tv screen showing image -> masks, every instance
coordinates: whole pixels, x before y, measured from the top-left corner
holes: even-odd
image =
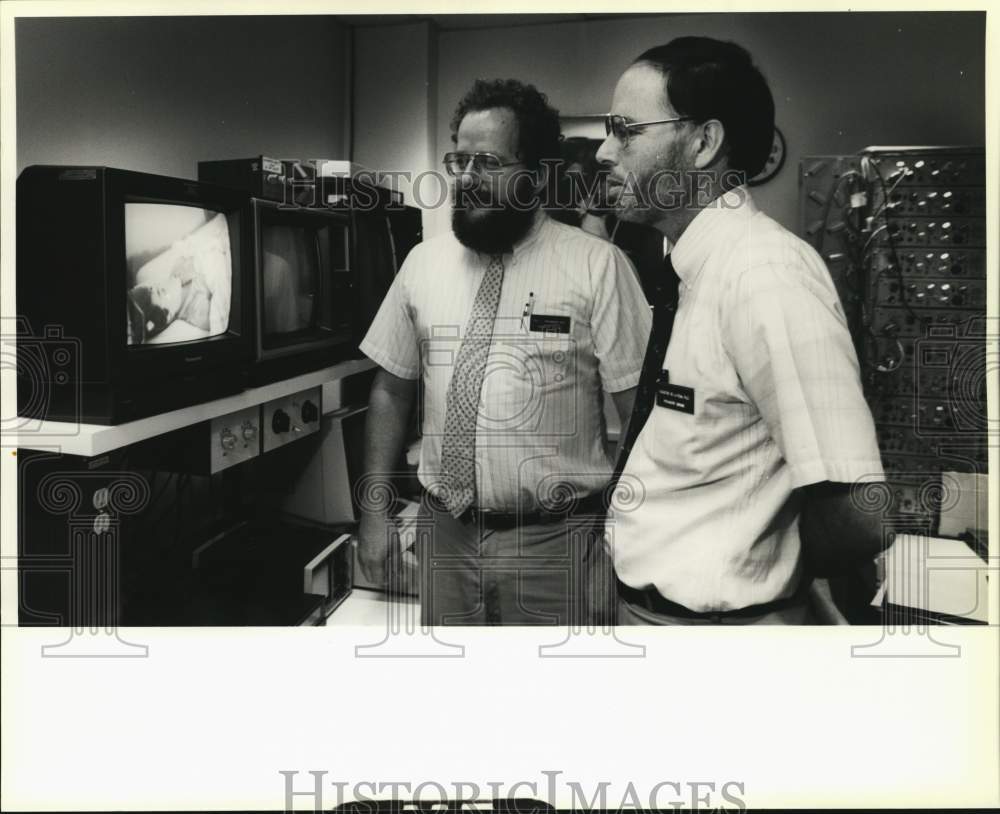
[[[232,297],[232,251],[228,221],[224,213],[196,207],[176,204],[126,202],[124,223],[128,296],[127,345],[183,343],[225,334],[229,328]]]

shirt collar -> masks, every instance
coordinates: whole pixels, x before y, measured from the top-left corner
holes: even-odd
[[[686,285],[692,285],[714,249],[747,228],[748,220],[759,211],[747,186],[741,185],[724,193],[710,203],[697,214],[674,245],[670,255],[674,270]]]
[[[516,256],[528,249],[537,241],[542,233],[547,227],[549,217],[539,206],[535,211],[533,222],[528,232],[513,248],[513,254]]]

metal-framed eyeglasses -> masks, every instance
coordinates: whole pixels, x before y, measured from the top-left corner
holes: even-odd
[[[623,147],[628,147],[631,130],[650,125],[679,122],[693,120],[694,117],[686,116],[638,122],[630,122],[622,115],[609,113],[604,116],[606,135],[614,135],[621,143]]]
[[[520,161],[504,162],[496,154],[489,152],[471,152],[458,151],[445,153],[443,162],[448,175],[454,177],[466,172],[481,174],[485,172],[495,172],[505,167],[520,165],[525,162]]]

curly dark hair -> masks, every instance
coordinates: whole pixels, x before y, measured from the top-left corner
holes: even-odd
[[[463,119],[468,113],[506,107],[514,112],[518,126],[519,156],[531,170],[538,170],[543,160],[557,161],[560,156],[560,145],[561,135],[558,111],[548,103],[546,95],[540,92],[532,85],[513,79],[502,79],[488,80],[477,79],[471,88],[459,103],[451,120],[452,141],[456,143],[458,129]]]
[[[728,150],[728,163],[731,168],[745,173],[748,179],[762,170],[770,153],[773,140],[775,111],[773,99],[767,83],[748,51],[737,44],[704,37],[681,37],[661,46],[647,50],[633,62],[651,65],[666,77],[667,98],[680,116],[692,116],[700,122],[714,117],[723,123]]]

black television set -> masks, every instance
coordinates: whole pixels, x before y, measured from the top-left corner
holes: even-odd
[[[326,209],[286,206],[270,200],[254,198],[252,202],[253,222],[253,248],[256,294],[256,360],[250,373],[251,384],[262,384],[332,364],[356,352],[355,327],[357,316],[356,275],[352,269],[351,226],[348,214]]]
[[[259,385],[283,375],[290,375],[361,354],[358,348],[408,252],[422,239],[422,210],[403,205],[401,192],[379,185],[379,173],[345,161],[314,158],[304,160],[257,157],[198,162],[199,177],[208,182],[229,185],[254,195],[258,292],[262,291],[261,278],[269,277],[272,291],[279,277],[298,289],[294,296],[286,290],[272,303],[258,293],[257,361],[250,376]],[[300,318],[294,330],[275,331],[267,327],[267,308],[283,312],[286,319],[271,319],[272,324],[287,322],[293,312],[293,298],[307,307],[306,291],[312,291],[313,319]],[[269,232],[289,236],[278,253],[285,252],[290,272],[264,269],[268,256],[262,253],[261,236]],[[329,266],[329,257],[340,258],[340,227],[324,226],[323,213],[329,218],[340,216],[347,225],[348,269]],[[344,342],[348,316],[353,337]],[[295,268],[294,258],[303,258],[303,267]],[[292,240],[289,230],[302,228]]]
[[[18,408],[20,416],[53,421],[117,424],[235,393],[244,388],[252,352],[253,279],[246,244],[250,214],[249,194],[204,183],[106,167],[80,166],[29,166],[22,171],[17,180],[17,313],[34,334],[18,335]]]
[[[413,247],[422,241],[422,210],[410,206],[394,205],[353,210],[352,215],[353,261],[357,271],[358,307],[355,323],[356,344],[360,344],[379,309],[383,300],[406,257]]]
[[[348,358],[361,357],[359,346],[406,256],[422,235],[420,210],[410,207],[351,209],[289,205],[270,200],[252,198],[256,299],[256,361],[250,371],[250,383],[259,385],[320,368]]]

